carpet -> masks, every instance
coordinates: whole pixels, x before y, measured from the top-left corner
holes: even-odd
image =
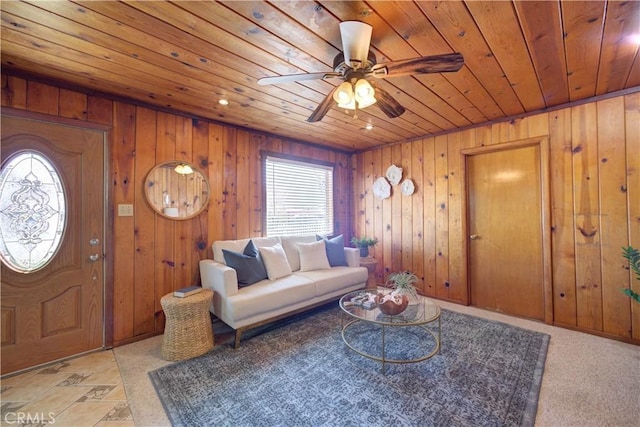
[[[442,311],[442,344],[440,353],[428,360],[415,364],[387,365],[386,375],[381,374],[380,363],[360,356],[345,346],[340,335],[341,312],[334,306],[244,341],[238,350],[223,345],[200,357],[166,366],[148,374],[173,426],[366,426],[533,426],[549,337],[545,334],[446,310]],[[393,328],[393,334],[387,333],[387,349],[395,347],[394,353],[386,356],[392,358],[411,357],[426,351],[433,345],[418,328]],[[381,341],[370,328],[352,328],[352,339],[360,342],[359,349]]]

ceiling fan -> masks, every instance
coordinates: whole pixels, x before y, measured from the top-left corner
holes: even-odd
[[[458,71],[464,63],[463,56],[459,53],[436,55],[377,64],[375,54],[369,50],[372,32],[372,27],[368,24],[358,21],[345,21],[340,24],[340,29],[343,51],[334,58],[333,72],[323,72],[287,75],[261,78],[256,82],[261,85],[276,84],[309,80],[339,78],[345,81],[332,90],[307,119],[308,122],[316,122],[321,120],[335,103],[341,108],[356,110],[375,104],[391,119],[404,114],[405,108],[375,82],[371,77],[382,78],[431,73],[451,72]]]

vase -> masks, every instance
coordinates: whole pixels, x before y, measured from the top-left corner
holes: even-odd
[[[365,258],[368,257],[369,253],[368,246],[361,246],[359,247],[360,251],[360,256],[361,258]]]

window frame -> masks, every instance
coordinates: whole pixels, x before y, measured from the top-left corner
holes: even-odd
[[[53,233],[56,237],[50,239],[52,242],[45,257],[43,255],[35,267],[22,265],[15,261],[15,253],[7,247],[4,232],[4,224],[0,232],[0,238],[2,242],[0,249],[0,262],[9,269],[20,274],[31,274],[36,273],[48,266],[57,256],[65,241],[69,224],[69,193],[66,183],[54,158],[35,148],[27,148],[10,153],[0,166],[0,193],[4,193],[5,185],[11,171],[8,169],[17,158],[21,163],[28,160],[19,158],[23,156],[31,156],[45,168],[53,182],[44,184],[56,186],[56,197],[59,208],[53,215],[59,215],[56,227]],[[26,175],[34,173],[32,169]],[[13,164],[12,171],[18,164]],[[6,215],[3,211],[0,216]]]
[[[336,194],[335,190],[336,176],[336,163],[306,157],[298,156],[263,150],[261,150],[262,184],[261,183],[262,197],[262,211],[263,231],[262,236],[271,237],[278,235],[269,236],[267,226],[268,222],[267,197],[267,169],[266,164],[268,158],[272,158],[287,161],[297,162],[314,166],[319,166],[331,168],[332,189],[331,196],[332,209],[331,230],[327,233],[316,233],[319,234],[334,235],[336,227]]]

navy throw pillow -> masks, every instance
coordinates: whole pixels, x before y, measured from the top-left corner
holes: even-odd
[[[326,253],[330,266],[348,266],[346,259],[344,249],[345,251],[344,240],[343,235],[339,235],[330,239],[325,238],[322,236],[316,235],[316,240],[325,240]]]
[[[259,259],[259,251],[257,247],[255,245],[252,240],[250,240],[243,250],[243,254],[252,257],[258,257]]]
[[[259,256],[258,250],[253,242],[249,241],[242,253],[235,252],[224,249],[222,250],[225,262],[228,266],[236,270],[238,281],[238,287],[244,287],[255,283],[267,278],[267,273],[263,263]]]

